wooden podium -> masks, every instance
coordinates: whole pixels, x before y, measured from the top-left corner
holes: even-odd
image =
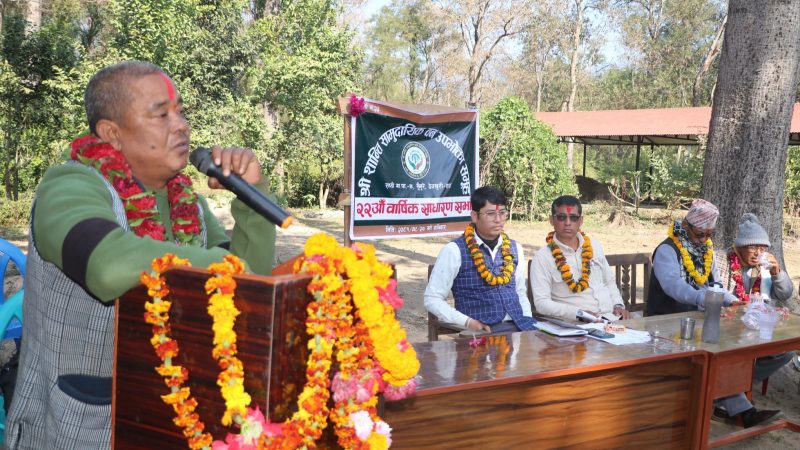
[[[236,306],[241,312],[236,321],[238,356],[243,362],[245,370],[245,387],[252,399],[273,422],[280,422],[288,418],[305,381],[305,365],[308,354],[305,329],[306,307],[311,297],[305,290],[310,277],[298,275],[281,275],[268,277],[243,275],[237,277]],[[188,448],[180,428],[171,422],[175,415],[171,407],[160,398],[170,390],[154,369],[161,363],[150,343],[151,326],[143,321],[144,303],[150,299],[143,285],[131,290],[118,300],[115,339],[114,392],[112,408],[112,449]],[[216,383],[219,368],[211,355],[212,343],[212,320],[206,311],[208,297],[203,289],[210,272],[191,268],[177,268],[163,274],[170,289],[169,299],[173,301],[170,316],[172,337],[179,342],[180,352],[174,363],[189,368],[189,379],[185,384],[199,403],[197,412],[215,439],[223,439],[228,431],[235,431],[220,425],[225,405]]]

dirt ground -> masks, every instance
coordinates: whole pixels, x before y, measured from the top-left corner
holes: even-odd
[[[419,239],[395,239],[379,241],[375,247],[383,260],[395,264],[397,271],[399,291],[406,305],[397,313],[412,343],[426,341],[427,314],[423,305],[423,295],[426,284],[428,264],[433,264],[440,249],[454,237],[450,236]],[[583,228],[594,240],[602,243],[606,254],[651,252],[666,235],[666,226],[672,219],[665,210],[641,210],[642,220],[631,221],[623,225],[608,223],[611,211],[608,207],[588,205],[585,212],[586,219]],[[334,236],[341,242],[343,238],[343,212],[333,210],[294,211],[297,220],[288,230],[278,230],[277,249],[279,263],[299,254],[306,239],[314,233],[325,232]],[[800,422],[800,372],[790,363],[770,378],[768,393],[762,397],[759,386],[753,393],[756,406],[763,409],[780,409],[790,418]],[[530,257],[544,242],[545,235],[551,228],[547,222],[522,222],[510,221],[506,227],[507,234],[523,244],[526,259]],[[726,447],[730,449],[775,449],[800,448],[800,435],[782,430]],[[788,238],[783,244],[787,269],[796,287],[800,279],[800,242]],[[232,227],[232,220],[226,213],[227,208],[219,208],[217,214],[227,229]],[[25,235],[5,236],[26,251]],[[681,217],[676,212],[674,218]]]

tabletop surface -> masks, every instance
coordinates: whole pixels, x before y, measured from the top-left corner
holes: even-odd
[[[800,316],[791,314],[777,324],[771,341],[760,340],[758,331],[746,328],[740,319],[745,307],[730,308],[720,322],[720,341],[716,344],[702,343],[703,312],[694,312],[639,318],[620,322],[635,330],[645,330],[655,337],[648,343],[617,346],[588,337],[559,338],[539,331],[520,332],[487,337],[482,345],[470,345],[470,337],[413,344],[421,363],[418,384],[418,395],[424,395],[426,390],[437,391],[448,386],[471,385],[478,387],[487,383],[510,382],[519,379],[537,379],[618,367],[663,359],[687,357],[705,352],[714,353],[730,351],[746,347],[759,346],[778,341],[800,339]],[[695,337],[689,341],[680,339],[680,319],[687,316],[696,319]]]

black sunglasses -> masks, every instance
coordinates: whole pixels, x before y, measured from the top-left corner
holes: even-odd
[[[569,218],[571,222],[576,222],[581,219],[581,215],[573,214],[558,213],[553,215],[553,216],[557,221],[562,222],[566,221],[568,217]]]
[[[700,228],[696,227],[687,221],[688,228],[696,238],[706,240],[712,239],[715,233],[715,229],[711,229],[710,231],[704,231]]]

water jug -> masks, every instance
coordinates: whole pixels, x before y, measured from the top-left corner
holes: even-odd
[[[702,336],[702,341],[708,343],[718,343],[720,335],[720,318],[721,308],[723,305],[725,297],[725,291],[721,286],[713,285],[705,292],[704,302],[705,304],[705,312]]]

